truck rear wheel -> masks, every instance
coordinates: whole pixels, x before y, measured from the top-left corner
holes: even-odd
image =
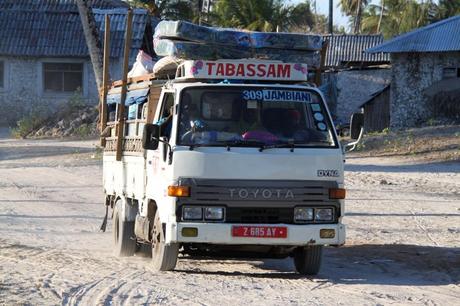
[[[112,224],[114,240],[115,248],[115,255],[122,257],[134,255],[136,248],[136,243],[134,231],[134,222],[130,222],[122,220],[121,207],[121,200],[118,200],[115,206],[113,216],[113,226]]]
[[[165,242],[165,235],[158,211],[157,210],[155,217],[154,223],[152,231],[152,259],[153,269],[156,271],[169,271],[174,269],[176,265],[179,249],[179,245],[175,243],[167,245]]]
[[[299,248],[294,251],[294,262],[297,272],[303,275],[314,275],[318,274],[321,265],[322,253],[322,246],[314,245],[315,246],[310,246]]]
[[[148,258],[151,258],[152,256],[152,248],[150,244],[138,243],[136,249],[136,256]]]

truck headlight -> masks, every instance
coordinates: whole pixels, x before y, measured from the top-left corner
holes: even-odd
[[[314,217],[314,210],[313,208],[303,207],[296,207],[294,210],[294,221],[297,222],[304,222],[313,221]]]
[[[334,216],[333,213],[333,209],[331,208],[316,208],[315,211],[315,221],[332,221]]]
[[[186,206],[184,206],[182,212],[182,219],[185,220],[202,220],[203,218],[203,216],[202,207]]]
[[[224,207],[205,207],[204,216],[205,220],[219,221],[224,219]]]

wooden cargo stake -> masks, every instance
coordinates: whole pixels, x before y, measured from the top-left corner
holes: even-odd
[[[327,39],[323,44],[320,53],[320,66],[321,67],[317,68],[315,75],[315,83],[317,86],[321,86],[322,82],[322,78],[321,77],[324,70],[324,66],[325,66],[327,50],[329,43],[329,42]]]
[[[99,112],[100,122],[100,131],[102,134],[107,126],[107,112],[108,108],[107,103],[107,98],[109,83],[110,76],[109,75],[109,67],[110,45],[110,17],[107,13],[105,16],[105,24],[104,43],[104,47],[103,70],[103,85],[101,97],[100,114]],[[105,147],[106,140],[104,136],[101,136],[100,141],[101,146]]]
[[[118,108],[117,136],[116,153],[116,160],[120,162],[122,155],[122,151],[124,136],[125,114],[125,103],[127,92],[127,79],[129,60],[129,55],[131,46],[132,30],[132,21],[133,15],[131,9],[129,9],[127,15],[127,21],[126,28],[124,49],[122,85],[121,92],[120,104]]]

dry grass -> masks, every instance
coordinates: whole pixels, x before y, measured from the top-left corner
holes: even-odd
[[[460,125],[452,125],[450,126],[441,126],[418,128],[395,132],[385,131],[381,133],[373,133],[366,135],[356,151],[351,154],[362,157],[367,156],[377,157],[382,156],[388,157],[392,156],[407,157],[423,160],[460,161]]]

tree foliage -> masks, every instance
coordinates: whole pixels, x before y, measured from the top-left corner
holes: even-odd
[[[380,4],[366,3],[362,15],[361,32],[371,34],[378,33],[382,33],[387,39],[392,37],[449,17],[460,14],[460,0],[441,0],[438,2],[431,0],[420,1],[414,0],[380,0]],[[342,0],[341,3],[346,2],[342,8],[344,11],[348,6],[348,2],[355,2],[358,0]],[[351,15],[352,19],[355,17]]]
[[[216,3],[214,12],[211,21],[225,27],[243,28],[248,30],[263,31],[276,31],[276,29],[283,29],[287,28],[290,22],[289,15],[292,8],[285,6],[281,0],[221,0]]]
[[[327,33],[327,16],[313,13],[312,1],[308,0],[295,4],[287,0],[215,0],[212,12],[207,15],[201,11],[203,0],[125,0],[134,6],[147,8],[152,14],[162,19],[183,20],[215,26],[226,27],[232,27],[250,30],[263,31],[281,31]],[[339,6],[344,14],[350,17],[350,27],[352,32],[367,34],[381,33],[387,38],[407,32],[419,27],[456,15],[460,14],[460,0],[381,0],[377,1],[365,0],[339,0]],[[335,33],[343,33],[346,29],[334,27]]]
[[[339,5],[341,9],[341,10],[345,15],[350,17],[350,19],[351,25],[353,29],[353,33],[357,34],[361,32],[361,25],[362,21],[361,20],[363,12],[366,6],[368,5],[369,1],[367,0],[340,0]]]
[[[156,17],[163,19],[178,20],[185,20],[193,22],[200,22],[200,15],[202,4],[202,0],[126,0],[130,5],[134,7],[139,7],[147,9],[150,13]]]
[[[325,32],[327,18],[323,15],[313,13],[312,6],[310,0],[305,0],[295,5],[289,3],[285,0],[215,0],[212,13],[206,14],[201,11],[203,0],[127,0],[133,7],[142,7],[148,9],[152,15],[162,19],[183,20],[223,27],[232,27],[250,30],[263,31],[276,31],[315,32]]]
[[[278,31],[311,32],[323,32],[326,28],[326,17],[323,15],[318,15],[313,12],[311,2],[307,0],[294,5],[282,0],[217,0],[214,11],[210,19],[212,24],[220,26],[241,28],[249,30],[264,31]]]
[[[434,17],[438,20],[444,19],[452,16],[459,15],[460,13],[460,0],[440,0],[439,3],[436,16]]]

